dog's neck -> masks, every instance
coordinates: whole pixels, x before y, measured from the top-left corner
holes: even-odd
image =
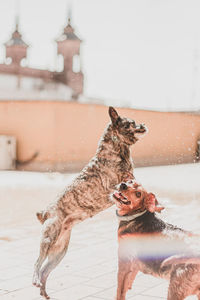
[[[128,222],[134,220],[139,217],[145,214],[147,211],[145,210],[141,212],[136,213],[131,215],[119,215],[118,211],[116,209],[116,214],[119,221],[124,221]]]
[[[120,158],[126,161],[130,161],[130,146],[132,145],[129,145],[120,140],[120,139],[115,132],[111,124],[109,124],[104,133],[99,143],[99,145],[97,151],[97,156],[102,158],[104,157],[113,161]],[[109,155],[111,157],[108,157],[108,153]]]

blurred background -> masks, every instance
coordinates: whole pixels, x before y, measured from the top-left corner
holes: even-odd
[[[196,0],[124,0],[42,0],[1,0],[0,5],[0,134],[4,136],[1,143],[4,150],[4,163],[6,151],[12,158],[11,167],[32,170],[53,170],[66,171],[81,168],[95,152],[98,140],[108,120],[107,106],[121,107],[120,113],[146,124],[150,129],[149,134],[140,144],[136,145],[134,157],[137,166],[193,162],[198,161],[199,157],[200,121],[199,117],[200,103],[200,21],[199,17],[200,3]],[[23,164],[17,164],[17,160]]]
[[[57,45],[56,41],[61,35],[69,17],[76,34],[82,41],[81,46],[81,61],[84,74],[84,96],[94,98],[100,103],[141,108],[168,110],[193,110],[199,108],[200,89],[199,85],[200,75],[200,21],[199,17],[200,5],[198,0],[171,0],[167,1],[149,0],[59,0],[1,0],[0,5],[1,46],[0,58],[2,64],[5,60],[5,48],[4,43],[8,41],[16,26],[16,17],[18,17],[19,29],[23,39],[28,44],[26,65],[33,68],[45,69],[53,71],[62,69],[62,63],[57,56]]]

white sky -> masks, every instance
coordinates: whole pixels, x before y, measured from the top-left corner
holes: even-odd
[[[200,5],[200,0],[72,0],[72,22],[78,35],[84,41],[82,45],[82,60],[85,77],[85,96],[105,99],[108,104],[157,109],[191,109],[200,108]],[[55,69],[56,65],[56,49],[54,39],[58,37],[66,22],[67,9],[69,1],[65,0],[20,0],[20,30],[23,34],[24,40],[31,45],[29,52],[29,65],[33,67]],[[0,0],[0,43],[4,43],[9,37],[13,29],[16,10],[16,0]],[[4,55],[4,48],[0,47],[0,59],[2,62]]]

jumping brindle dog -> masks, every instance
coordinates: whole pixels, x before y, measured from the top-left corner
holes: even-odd
[[[73,225],[87,218],[91,217],[112,205],[112,203],[109,198],[110,193],[114,190],[115,186],[120,183],[129,172],[133,173],[133,165],[130,152],[130,146],[134,144],[138,141],[139,137],[145,134],[147,130],[144,124],[137,125],[133,120],[126,118],[121,118],[113,107],[109,107],[109,113],[111,121],[100,140],[96,154],[73,182],[67,188],[62,197],[44,211],[37,213],[37,217],[43,225],[43,229],[42,238],[40,246],[40,255],[36,262],[33,279],[33,284],[40,288],[40,294],[48,299],[50,299],[46,292],[46,281],[51,271],[55,268],[65,255],[69,244],[71,230]]]

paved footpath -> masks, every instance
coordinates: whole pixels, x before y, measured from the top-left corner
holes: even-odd
[[[50,275],[47,286],[47,290],[52,300],[76,300],[81,299],[90,300],[107,299],[111,300],[115,298],[117,269],[117,222],[114,207],[110,208],[94,217],[79,224],[74,227],[68,252],[62,262]],[[17,299],[22,300],[42,299],[39,295],[39,290],[31,285],[33,266],[38,254],[41,227],[35,218],[23,219],[24,209],[27,203],[23,203],[19,200],[24,197],[24,201],[29,201],[20,185],[19,176],[27,178],[31,174],[24,172],[23,176],[17,172],[12,173],[0,172],[0,181],[5,183],[0,187],[0,203],[3,212],[0,216],[4,223],[0,222],[0,299],[5,300]],[[136,169],[136,176],[152,191],[158,194],[159,198],[167,207],[162,216],[169,221],[193,230],[199,230],[200,208],[198,203],[200,199],[200,187],[197,188],[193,181],[196,179],[196,175],[200,170],[199,165],[184,165],[186,166],[148,168]],[[143,300],[166,299],[168,283],[164,280],[139,273],[136,278],[133,288],[127,295],[127,299]],[[32,192],[32,196],[37,198],[36,187],[27,181],[24,189],[28,189],[28,193]],[[6,214],[12,217],[13,222],[6,222]],[[30,176],[38,176],[41,184],[41,176],[48,176],[35,173]],[[15,212],[23,211],[21,219],[19,215],[15,218]],[[17,184],[10,187],[7,182],[15,182],[19,180]],[[193,183],[192,188],[188,182],[188,175]],[[58,189],[66,182],[67,174]],[[44,197],[44,189],[37,186],[37,191],[41,189]],[[3,200],[7,188],[7,198]],[[164,182],[158,181],[161,175]],[[186,182],[182,190],[183,181]],[[5,181],[6,176],[10,178]]]

